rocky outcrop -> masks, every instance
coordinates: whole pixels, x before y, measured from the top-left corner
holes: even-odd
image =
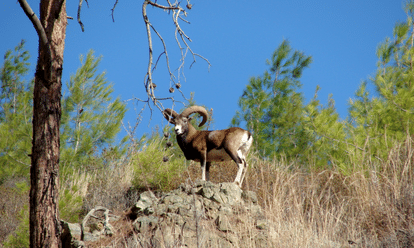
[[[72,247],[70,248],[86,247],[86,243],[93,243],[98,241],[104,238],[113,236],[116,231],[114,227],[109,223],[119,221],[121,217],[115,215],[109,214],[110,210],[104,207],[98,206],[88,212],[81,224],[75,223],[69,223],[61,220],[62,232],[61,238],[63,247]]]
[[[248,246],[261,247],[267,246],[267,231],[269,227],[262,209],[258,204],[256,194],[249,191],[245,192],[233,183],[224,183],[216,184],[206,181],[198,181],[192,185],[183,184],[177,189],[167,193],[156,195],[150,191],[141,193],[138,200],[127,213],[129,220],[132,224],[132,233],[128,234],[135,242],[139,242],[139,247],[244,247]],[[85,237],[91,237],[91,228],[81,231],[80,224],[63,223],[63,228],[66,232],[66,243],[72,247],[82,247],[85,243],[92,244],[93,238],[86,242]],[[108,233],[98,231],[92,237],[108,237]],[[110,221],[101,226],[101,230],[115,226],[115,224],[111,225]],[[116,228],[108,232],[113,234],[117,232]]]

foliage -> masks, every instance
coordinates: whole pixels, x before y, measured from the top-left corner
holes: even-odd
[[[322,169],[327,167],[327,166],[339,168],[342,172],[346,174],[349,172],[345,162],[347,162],[346,145],[345,123],[339,119],[339,115],[336,111],[335,107],[335,103],[331,95],[329,97],[327,106],[323,106],[317,98],[317,94],[320,89],[318,85],[313,99],[304,107],[304,128],[309,136],[313,137],[309,145],[307,150],[303,151],[306,161],[310,167]]]
[[[1,67],[0,88],[0,179],[0,183],[9,177],[29,176],[31,146],[32,120],[32,109],[33,81],[27,81],[23,79],[29,69],[29,63],[27,62],[30,57],[29,53],[24,50],[24,40],[15,47],[14,51],[8,50],[5,54],[3,66]]]
[[[107,155],[111,153],[111,159],[116,155],[119,159],[126,151],[126,147],[122,145],[113,145],[116,136],[120,130],[121,123],[126,111],[126,106],[118,98],[113,101],[111,96],[113,92],[112,85],[105,80],[105,73],[97,74],[97,68],[101,58],[95,58],[91,50],[87,55],[85,61],[81,58],[82,65],[67,84],[68,92],[62,101],[61,138],[61,163],[63,170],[71,165],[77,168],[100,164],[100,166],[108,165]],[[23,78],[29,70],[27,61],[30,57],[28,51],[24,51],[24,40],[13,51],[6,51],[4,63],[1,69],[0,114],[0,163],[0,182],[9,176],[29,176],[31,145],[33,98],[33,80],[27,82]]]
[[[378,68],[375,76],[368,81],[362,83],[356,93],[355,99],[350,100],[348,136],[356,146],[360,148],[357,156],[368,154],[374,159],[385,160],[388,152],[396,143],[399,143],[406,139],[407,135],[414,133],[414,123],[412,118],[414,111],[414,66],[412,62],[414,59],[414,47],[413,42],[414,36],[413,13],[414,7],[411,1],[406,4],[407,21],[398,23],[395,25],[393,33],[394,37],[392,41],[389,37],[377,47],[378,64]],[[371,83],[375,86],[375,91],[372,95],[367,89],[367,83]]]
[[[104,157],[98,156],[103,149],[110,149],[113,153],[117,153],[121,157],[125,152],[127,147],[117,146],[111,146],[120,130],[121,123],[126,111],[126,105],[118,98],[113,101],[111,95],[113,92],[112,85],[108,83],[105,77],[105,73],[97,74],[97,69],[101,58],[96,58],[91,49],[84,60],[82,55],[80,59],[82,66],[77,70],[76,74],[71,76],[70,80],[67,84],[68,94],[63,98],[61,128],[61,163],[63,167],[80,168],[87,168],[91,163],[105,165],[107,162]]]
[[[139,152],[134,154],[131,161],[134,173],[134,177],[132,181],[133,186],[138,189],[146,189],[148,188],[156,190],[169,190],[174,188],[179,180],[177,180],[181,175],[185,168],[185,159],[177,146],[168,148],[167,145],[168,140],[160,136],[159,132],[154,132]],[[167,132],[167,128],[163,129]]]
[[[104,167],[110,168],[114,161],[123,159],[126,152],[126,147],[123,142],[119,145],[114,145],[115,137],[120,130],[121,121],[126,111],[125,104],[118,99],[114,100],[110,96],[113,92],[112,85],[105,80],[104,73],[97,74],[97,69],[100,59],[93,56],[93,52],[91,50],[86,57],[85,62],[71,79],[67,86],[68,92],[62,101],[61,140],[61,180],[62,184],[59,202],[61,218],[70,221],[77,221],[81,213],[85,196],[85,190],[72,182],[63,179],[68,178],[73,181],[79,180],[68,175],[75,175],[69,172],[74,170]],[[0,116],[0,185],[9,181],[14,178],[22,177],[27,179],[13,187],[27,195],[30,163],[33,105],[33,80],[27,81],[23,79],[28,71],[29,65],[27,61],[29,57],[29,52],[24,50],[24,40],[14,50],[6,52],[4,63],[1,69]],[[9,237],[8,244],[14,247],[18,243],[24,244],[22,235],[29,231],[28,213],[20,215],[20,224],[15,234]]]
[[[83,198],[78,192],[79,190],[76,186],[72,186],[70,189],[66,189],[62,191],[60,191],[59,202],[59,206],[60,218],[63,220],[73,223],[78,223],[81,212],[82,212]]]
[[[232,126],[239,126],[242,122],[246,124],[248,130],[252,132],[255,138],[255,146],[264,157],[278,157],[285,156],[290,159],[300,156],[300,154],[308,145],[310,137],[303,127],[303,94],[297,91],[303,86],[299,80],[302,75],[304,69],[308,67],[312,61],[312,57],[306,55],[302,52],[292,49],[288,41],[284,40],[273,53],[270,61],[267,59],[267,64],[271,67],[260,77],[254,77],[250,78],[249,83],[240,98],[238,104],[240,109],[232,120]]]
[[[302,164],[311,165],[317,168],[334,167],[345,174],[349,174],[356,170],[366,169],[368,165],[361,162],[367,159],[384,161],[392,147],[404,141],[414,130],[414,123],[412,119],[414,112],[414,45],[414,5],[412,0],[406,4],[407,21],[396,23],[393,33],[393,39],[388,38],[377,47],[378,67],[374,77],[362,83],[356,93],[354,99],[350,100],[349,115],[347,120],[340,120],[332,96],[329,97],[327,106],[323,106],[317,98],[318,86],[314,98],[304,107],[303,102],[303,96],[298,91],[301,85],[299,79],[304,68],[308,67],[313,59],[297,51],[293,52],[288,42],[284,40],[275,51],[267,63],[271,67],[260,77],[252,77],[239,100],[239,109],[232,121],[232,125],[245,124],[255,137],[255,145],[261,155],[268,158],[281,158],[285,157],[289,160],[296,159]],[[368,91],[368,83],[374,85],[374,93]]]
[[[394,30],[394,40],[388,38],[377,47],[378,67],[374,77],[362,83],[356,92],[354,98],[349,101],[348,120],[341,121],[335,109],[333,99],[329,99],[327,107],[322,106],[316,97],[305,107],[305,127],[308,132],[313,135],[314,139],[310,144],[307,158],[314,160],[310,162],[320,168],[327,164],[334,166],[346,175],[354,171],[365,170],[371,165],[363,162],[367,160],[374,161],[385,161],[391,148],[407,139],[414,130],[414,125],[412,118],[414,111],[414,89],[413,82],[414,78],[413,63],[414,47],[412,42],[414,37],[413,26],[413,15],[414,5],[410,1],[406,6],[406,11],[408,15],[407,22],[396,24]],[[372,84],[375,88],[373,93],[368,90],[368,84]]]

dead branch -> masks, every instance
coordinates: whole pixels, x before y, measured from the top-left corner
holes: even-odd
[[[99,231],[102,233],[106,232],[108,231],[110,227],[109,220],[109,214],[110,210],[104,207],[98,206],[94,207],[96,208],[91,209],[88,213],[84,218],[81,224],[81,240],[85,239],[84,238],[84,234],[87,222],[92,217],[96,219],[100,219],[100,218],[95,216],[94,213],[99,211],[103,211],[104,218],[103,219],[103,223],[102,221],[103,226],[102,230]]]
[[[80,25],[82,32],[84,32],[84,24],[82,23],[80,15],[81,15],[81,12],[83,0],[79,0],[78,9],[77,16],[77,20]],[[87,0],[84,1],[87,3],[88,8],[89,8],[89,4]]]
[[[78,9],[77,16],[77,20],[81,28],[82,32],[84,32],[84,26],[82,22],[80,17],[81,13],[82,6],[83,0],[79,0]]]
[[[193,61],[190,66],[196,62],[196,56],[200,57],[208,63],[209,67],[211,66],[210,62],[205,58],[193,52],[188,43],[191,39],[183,30],[179,24],[179,20],[189,24],[189,22],[184,19],[183,16],[187,16],[187,12],[181,6],[179,1],[172,4],[169,0],[166,1],[168,5],[162,5],[156,2],[149,0],[145,0],[142,6],[142,13],[146,28],[148,41],[149,53],[149,58],[147,70],[144,80],[144,83],[148,98],[147,103],[151,102],[161,111],[164,109],[160,101],[165,100],[175,100],[171,97],[161,98],[155,96],[153,84],[153,79],[152,75],[155,70],[162,55],[165,55],[167,68],[170,78],[170,82],[172,82],[181,93],[186,100],[187,100],[181,90],[179,90],[179,78],[182,72],[187,51],[190,51],[193,57]],[[177,68],[178,74],[178,83],[176,79],[170,68],[169,58],[166,43],[161,35],[151,23],[149,20],[146,9],[148,5],[170,12],[172,12],[172,19],[175,26],[175,38],[181,53],[181,65]],[[158,57],[154,64],[153,61],[153,47],[151,29],[157,35],[163,46],[163,50]],[[187,6],[189,5],[189,1],[187,1]]]
[[[111,10],[111,14],[113,22],[115,22],[114,17],[114,12],[116,7],[118,3],[118,0],[116,0],[112,9]]]

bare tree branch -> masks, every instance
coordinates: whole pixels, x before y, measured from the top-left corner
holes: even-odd
[[[19,3],[21,7],[24,11],[25,13],[32,23],[37,33],[40,40],[44,45],[48,45],[49,43],[46,33],[40,21],[30,6],[26,1],[27,0],[18,0]]]
[[[83,0],[79,0],[78,9],[77,16],[77,20],[80,25],[82,32],[84,32],[84,26],[82,22],[80,17],[81,13],[81,11]]]
[[[188,51],[192,54],[193,60],[190,67],[196,62],[196,57],[199,57],[208,63],[209,67],[211,66],[210,62],[202,56],[193,52],[188,43],[191,39],[183,30],[179,24],[179,20],[189,24],[189,22],[182,17],[187,16],[187,12],[181,7],[180,2],[171,3],[171,0],[166,0],[168,5],[162,5],[156,2],[149,0],[145,0],[142,6],[142,13],[146,28],[148,41],[149,53],[149,58],[147,72],[145,76],[144,83],[148,97],[147,104],[151,102],[161,111],[164,109],[160,101],[167,100],[176,101],[171,97],[162,98],[156,97],[154,92],[155,86],[152,75],[157,66],[162,55],[165,55],[166,62],[170,80],[186,100],[187,100],[180,88],[180,74],[184,76],[183,69],[186,56]],[[178,82],[176,82],[176,78],[170,67],[169,58],[166,43],[161,35],[150,22],[147,13],[146,9],[148,5],[167,11],[172,14],[172,19],[175,26],[175,38],[181,54],[181,63],[176,70],[178,73]],[[158,57],[154,65],[153,52],[153,46],[151,30],[156,33],[163,46],[163,50]],[[187,8],[190,9],[192,5],[187,1]]]
[[[39,45],[44,46],[45,46],[48,52],[47,53],[48,58],[51,62],[53,68],[53,64],[52,55],[53,51],[45,30],[41,22],[28,3],[24,0],[18,0],[19,3],[21,7],[29,19],[32,23],[38,35],[39,39]],[[48,88],[50,87],[50,83],[49,83],[52,76],[52,70],[48,69],[50,70],[44,70],[44,75],[41,77],[44,77],[46,81],[42,81],[44,82],[46,87]],[[61,2],[62,6],[64,1]]]
[[[150,26],[151,25],[148,19],[146,8],[149,2],[150,1],[146,0],[143,4],[142,9],[142,13],[144,20],[147,32],[149,51],[149,60],[148,65],[147,72],[144,83],[147,93],[148,97],[154,102],[154,105],[156,102],[154,94],[153,89],[151,90],[149,86],[152,81],[152,71],[151,69],[153,61],[153,53],[152,42]]]
[[[112,9],[111,10],[111,14],[113,22],[115,22],[114,17],[114,12],[116,7],[118,3],[118,0],[116,0]]]

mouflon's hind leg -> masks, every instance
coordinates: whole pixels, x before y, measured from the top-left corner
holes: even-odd
[[[236,162],[238,166],[238,171],[235,179],[235,183],[239,185],[241,187],[246,172],[247,166],[246,166],[247,164],[244,157],[243,153],[239,150],[237,152],[238,161],[240,161],[241,162]]]
[[[241,187],[242,179],[243,171],[243,167],[244,167],[243,163],[237,163],[238,169],[238,171],[236,177],[234,181],[234,183]]]
[[[205,171],[206,180],[209,181],[210,180],[209,171],[211,164],[211,162],[206,162],[206,166],[205,169],[206,173]]]
[[[248,165],[245,159],[243,159],[243,163],[244,167],[243,172],[241,178],[240,185],[242,185],[244,179],[247,171]]]
[[[206,179],[206,166],[208,162],[207,161],[206,151],[204,151],[203,153],[202,151],[200,162],[202,173],[201,172],[202,176],[202,180],[205,181]]]
[[[240,157],[240,153],[239,151],[235,152],[231,152],[231,151],[225,148],[224,148],[227,153],[233,160],[237,165],[238,167],[238,171],[236,177],[234,181],[234,183],[240,186],[241,186],[240,180],[241,180],[243,169],[243,162]]]
[[[201,178],[204,182],[206,179],[206,162],[204,161],[202,162],[200,162],[201,168]]]
[[[244,180],[245,176],[247,172],[248,166],[246,159],[246,156],[248,153],[253,141],[253,138],[250,133],[247,132],[244,137],[244,141],[243,139],[242,144],[239,148],[237,152],[238,155],[242,162],[243,166],[243,171],[242,175],[240,179],[240,186],[241,186]]]

